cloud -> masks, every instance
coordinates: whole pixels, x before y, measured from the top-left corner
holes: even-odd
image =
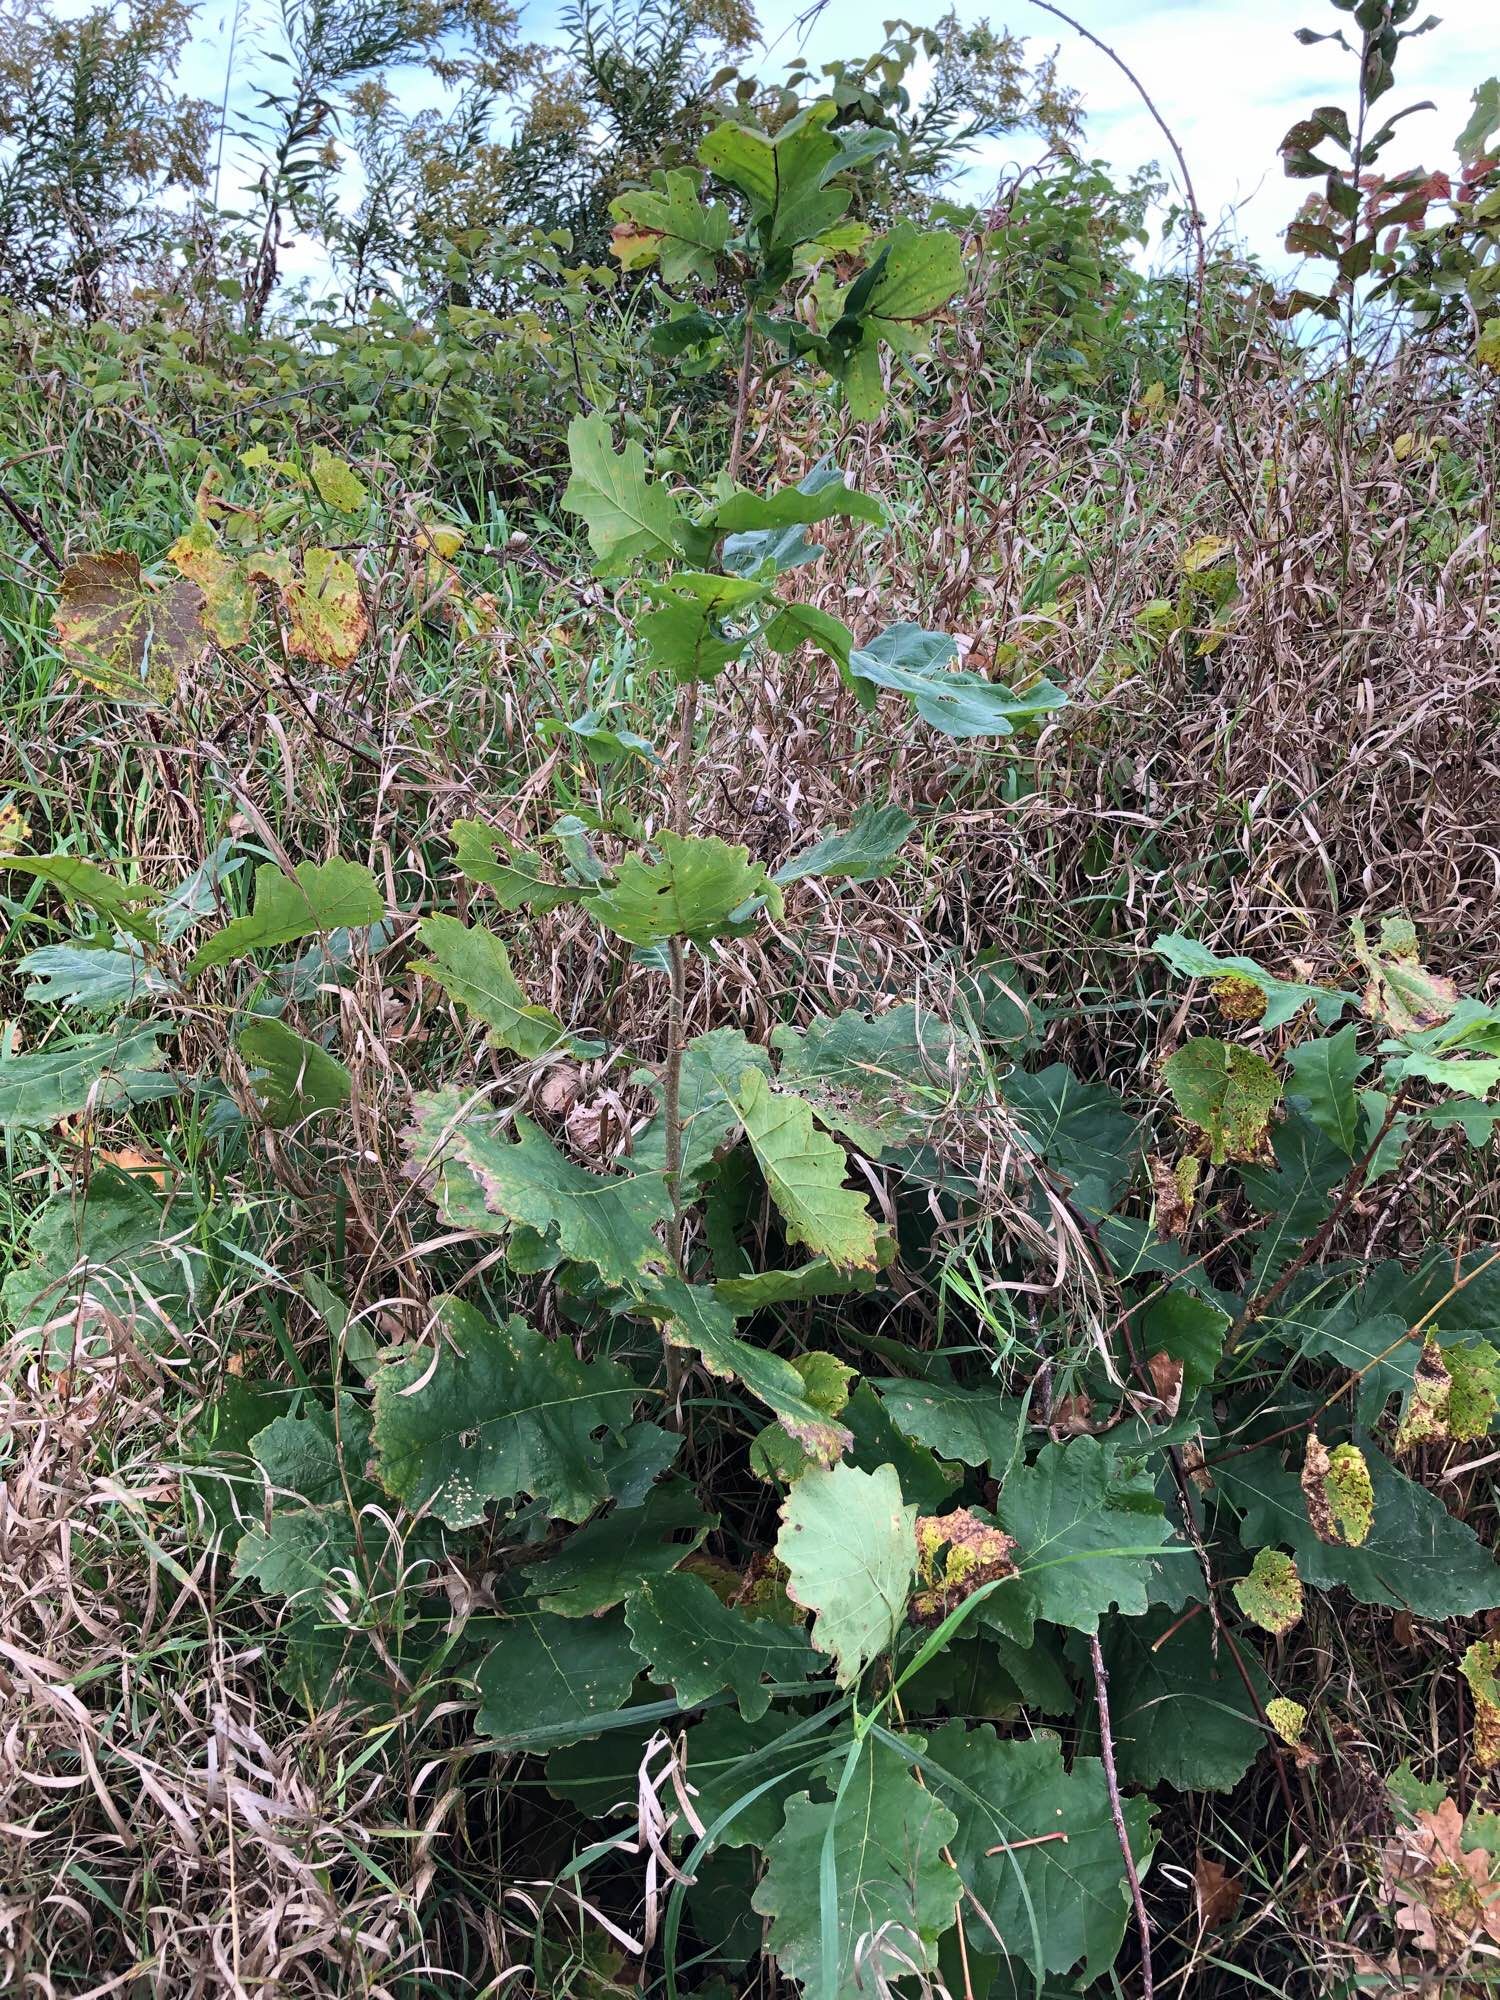
[[[1306,189],[1283,178],[1278,142],[1293,119],[1319,103],[1353,103],[1353,60],[1330,42],[1303,48],[1293,36],[1304,25],[1323,33],[1351,24],[1324,0],[1062,0],[1067,12],[1109,44],[1137,76],[1181,146],[1210,228],[1232,217],[1239,231],[1268,262],[1286,265],[1280,236]],[[1500,7],[1495,0],[1446,0],[1440,26],[1405,42],[1396,65],[1396,86],[1378,107],[1383,117],[1407,104],[1430,98],[1437,108],[1403,123],[1382,164],[1452,167],[1454,138],[1468,117],[1473,88],[1500,67]],[[1063,79],[1082,94],[1087,122],[1086,149],[1124,175],[1154,160],[1175,178],[1169,147],[1137,92],[1115,64],[1056,19],[1024,0],[1003,0],[991,13],[1031,40],[1038,53],[1057,47]],[[863,49],[873,33],[870,16],[855,0],[828,0],[805,44],[816,61]],[[983,148],[965,180],[980,189],[1008,164],[1036,157],[1025,134]],[[802,12],[804,0],[769,0],[761,14],[770,41]],[[966,19],[979,11],[965,3],[959,10]]]

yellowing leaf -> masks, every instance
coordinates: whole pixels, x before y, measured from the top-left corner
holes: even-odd
[[[360,514],[368,504],[368,491],[348,463],[322,447],[318,447],[313,451],[311,466],[312,478],[320,497],[325,504],[346,515]]]
[[[628,222],[621,222],[612,226],[609,250],[626,272],[646,268],[655,262],[663,238],[660,231],[646,229]]]
[[[368,633],[368,622],[354,569],[345,557],[322,548],[310,548],[303,555],[303,578],[283,595],[290,622],[285,641],[289,654],[317,660],[335,669],[348,669]]]
[[[911,1613],[919,1622],[937,1624],[960,1603],[986,1583],[1018,1574],[1014,1539],[997,1526],[982,1520],[969,1509],[960,1506],[943,1516],[920,1516],[916,1523],[920,1586],[911,1600]]]
[[[1423,1443],[1446,1440],[1450,1435],[1449,1420],[1452,1382],[1442,1351],[1435,1340],[1428,1336],[1416,1364],[1412,1384],[1394,1440],[1396,1453],[1404,1453]]]
[[[221,547],[207,521],[200,515],[189,530],[179,537],[167,551],[167,559],[202,592],[201,620],[206,632],[223,647],[236,647],[249,638],[254,607],[254,596],[244,563]]]
[[[1232,1585],[1235,1599],[1245,1617],[1268,1632],[1279,1636],[1290,1630],[1301,1618],[1303,1607],[1302,1585],[1294,1560],[1283,1552],[1263,1548],[1256,1554],[1250,1575]]]
[[[1307,1711],[1304,1705],[1285,1697],[1274,1697],[1265,1703],[1267,1718],[1282,1741],[1292,1747],[1300,1742],[1307,1718]]]
[[[1445,1349],[1442,1357],[1450,1378],[1447,1419],[1449,1436],[1461,1442],[1471,1442],[1488,1435],[1500,1403],[1500,1354],[1488,1341],[1476,1340]]]
[[[117,551],[84,556],[64,569],[53,624],[65,661],[76,678],[116,699],[166,700],[207,649],[207,636],[199,617],[204,597],[196,584],[183,578],[159,590],[145,584],[135,555]]]
[[[0,807],[0,855],[15,853],[31,837],[31,827],[13,803]]]
[[[1196,539],[1184,550],[1180,559],[1180,567],[1183,573],[1190,576],[1197,575],[1216,567],[1232,554],[1232,544],[1224,538],[1213,535],[1206,535]]]
[[[1363,923],[1355,921],[1350,928],[1353,954],[1369,978],[1362,1001],[1363,1011],[1398,1034],[1430,1029],[1450,1017],[1459,1003],[1453,980],[1430,973],[1420,962],[1416,931],[1407,918],[1389,917],[1382,920],[1378,946],[1369,944]]]

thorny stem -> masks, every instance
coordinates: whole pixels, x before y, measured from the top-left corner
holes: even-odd
[[[681,1192],[682,1137],[681,1076],[686,1034],[686,956],[682,938],[673,936],[668,943],[670,994],[662,1097],[665,1168],[672,1206],[667,1239],[673,1262],[682,1276],[683,1232]],[[669,825],[680,838],[688,833],[691,810],[691,785],[698,704],[698,683],[691,679],[678,687],[677,726],[669,779]],[[747,421],[754,356],[754,325],[747,297],[733,424],[727,467],[730,482],[737,481]],[[682,1368],[678,1352],[666,1345],[668,1393],[674,1408]]]
[[[1111,1812],[1135,1911],[1141,1950],[1141,1989],[1143,2000],[1154,2000],[1150,1923],[1124,1817],[1118,1781],[1108,1698],[1108,1679],[1098,1635],[1094,1633],[1089,1640],[1100,1735],[1101,1760],[1104,1766]]]

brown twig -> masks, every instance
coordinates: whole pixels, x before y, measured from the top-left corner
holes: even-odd
[[[1194,240],[1196,256],[1193,317],[1187,339],[1190,393],[1196,401],[1201,392],[1201,371],[1200,350],[1206,288],[1206,248],[1203,216],[1183,149],[1138,76],[1113,48],[1050,0],[1030,1],[1067,25],[1109,59],[1129,81],[1169,145],[1181,175],[1189,209],[1188,219]]]
[[[1101,1757],[1104,1767],[1111,1812],[1131,1894],[1140,1939],[1142,1991],[1143,2000],[1154,2000],[1150,1923],[1124,1817],[1119,1787],[1109,1708],[1107,1673],[1098,1636],[1094,1633],[1089,1640],[1099,1724]]]
[[[1059,1830],[1008,1842],[1002,1842],[986,1850],[986,1856],[989,1857],[1055,1842],[1067,1844],[1069,1840],[1068,1832]]]
[[[0,503],[48,562],[60,573],[66,568],[62,557],[38,520],[27,512],[0,486]]]

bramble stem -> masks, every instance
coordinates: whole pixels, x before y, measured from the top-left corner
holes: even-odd
[[[1118,1781],[1109,1708],[1107,1674],[1098,1635],[1094,1633],[1089,1640],[1100,1732],[1101,1759],[1104,1766],[1111,1812],[1132,1898],[1140,1940],[1143,2000],[1153,2000],[1154,1986],[1152,1967],[1150,1923],[1124,1817]]]

